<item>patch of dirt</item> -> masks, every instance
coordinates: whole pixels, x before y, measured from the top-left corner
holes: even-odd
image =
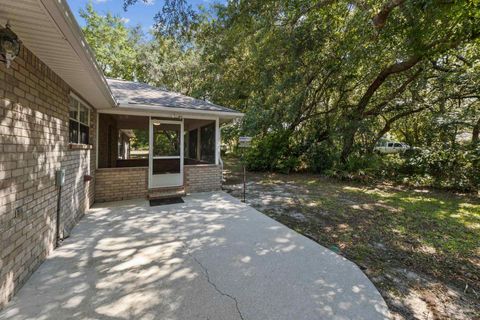
[[[392,319],[419,319],[423,320],[442,319],[480,319],[480,294],[470,285],[462,287],[443,278],[425,274],[424,270],[428,270],[428,266],[419,267],[414,263],[410,263],[413,259],[403,247],[413,248],[426,254],[434,254],[431,249],[421,245],[414,238],[408,239],[403,238],[393,230],[391,234],[383,234],[378,227],[384,223],[382,216],[399,214],[399,209],[378,201],[344,191],[345,187],[359,187],[352,183],[335,181],[317,176],[304,174],[286,175],[263,173],[247,173],[247,203],[265,214],[355,262],[374,283],[385,299],[392,313]],[[240,170],[227,166],[224,190],[241,200],[243,188],[243,178]],[[444,268],[462,268],[456,265]],[[389,188],[389,186],[381,186],[377,188]]]

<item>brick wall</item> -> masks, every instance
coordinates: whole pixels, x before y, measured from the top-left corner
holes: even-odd
[[[113,201],[140,198],[146,198],[148,193],[148,167],[138,167],[130,168],[126,167],[124,168],[107,168],[97,169],[95,187],[96,191],[95,196],[95,201],[98,202]]]
[[[120,167],[116,168],[102,168],[96,170],[95,179],[95,202],[115,201],[139,198],[146,198],[148,195],[148,167]],[[185,191],[189,193],[212,191],[221,190],[221,167],[214,165],[209,164],[205,165],[188,165],[184,166],[184,179]]]
[[[184,179],[185,191],[188,193],[203,192],[221,190],[221,167],[216,165],[208,164],[202,165],[184,165]]]
[[[4,63],[0,63],[0,240],[0,309],[8,301],[52,250],[54,246],[57,202],[57,189],[55,185],[55,171],[61,168],[66,170],[66,183],[63,189],[61,204],[61,230],[70,230],[93,202],[94,188],[93,182],[84,182],[84,175],[94,173],[95,148],[71,149],[68,143],[68,108],[70,87],[43,63],[23,46],[20,54],[13,62],[11,68],[7,69]],[[90,142],[95,145],[95,112],[92,108],[91,113]]]

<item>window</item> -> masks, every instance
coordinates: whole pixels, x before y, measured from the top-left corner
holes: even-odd
[[[394,144],[392,143],[388,143],[388,147],[393,147]]]
[[[400,148],[403,146],[399,143],[395,143],[394,146],[396,148]]]
[[[79,144],[89,144],[89,108],[82,102],[76,98],[70,95],[69,110],[69,142]]]

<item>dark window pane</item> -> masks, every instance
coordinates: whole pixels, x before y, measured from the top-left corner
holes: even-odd
[[[78,122],[71,120],[69,122],[69,142],[72,143],[78,143],[78,133],[79,135],[78,126]]]
[[[169,174],[180,173],[180,159],[154,159],[152,160],[153,166],[153,173],[154,175],[159,174]]]
[[[84,144],[88,144],[89,142],[89,127],[84,125],[80,124],[80,143]]]
[[[69,117],[72,119],[78,120],[78,102],[72,97],[70,97],[69,108]]]
[[[89,125],[88,116],[88,108],[80,104],[80,109],[79,118],[80,122],[86,125]]]

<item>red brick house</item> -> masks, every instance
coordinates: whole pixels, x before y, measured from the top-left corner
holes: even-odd
[[[156,197],[168,193],[194,192],[216,190],[221,188],[220,124],[242,116],[239,112],[210,103],[139,83],[105,78],[98,66],[65,0],[24,0],[20,1],[0,0],[0,36],[7,24],[21,42],[18,54],[14,57],[0,50],[0,101],[0,307],[6,303],[54,248],[58,234],[60,238],[69,231],[95,201],[109,201],[143,197]],[[134,156],[130,149],[131,132],[145,131],[149,138],[148,151]],[[65,171],[65,181],[61,190],[56,183],[56,172]]]

